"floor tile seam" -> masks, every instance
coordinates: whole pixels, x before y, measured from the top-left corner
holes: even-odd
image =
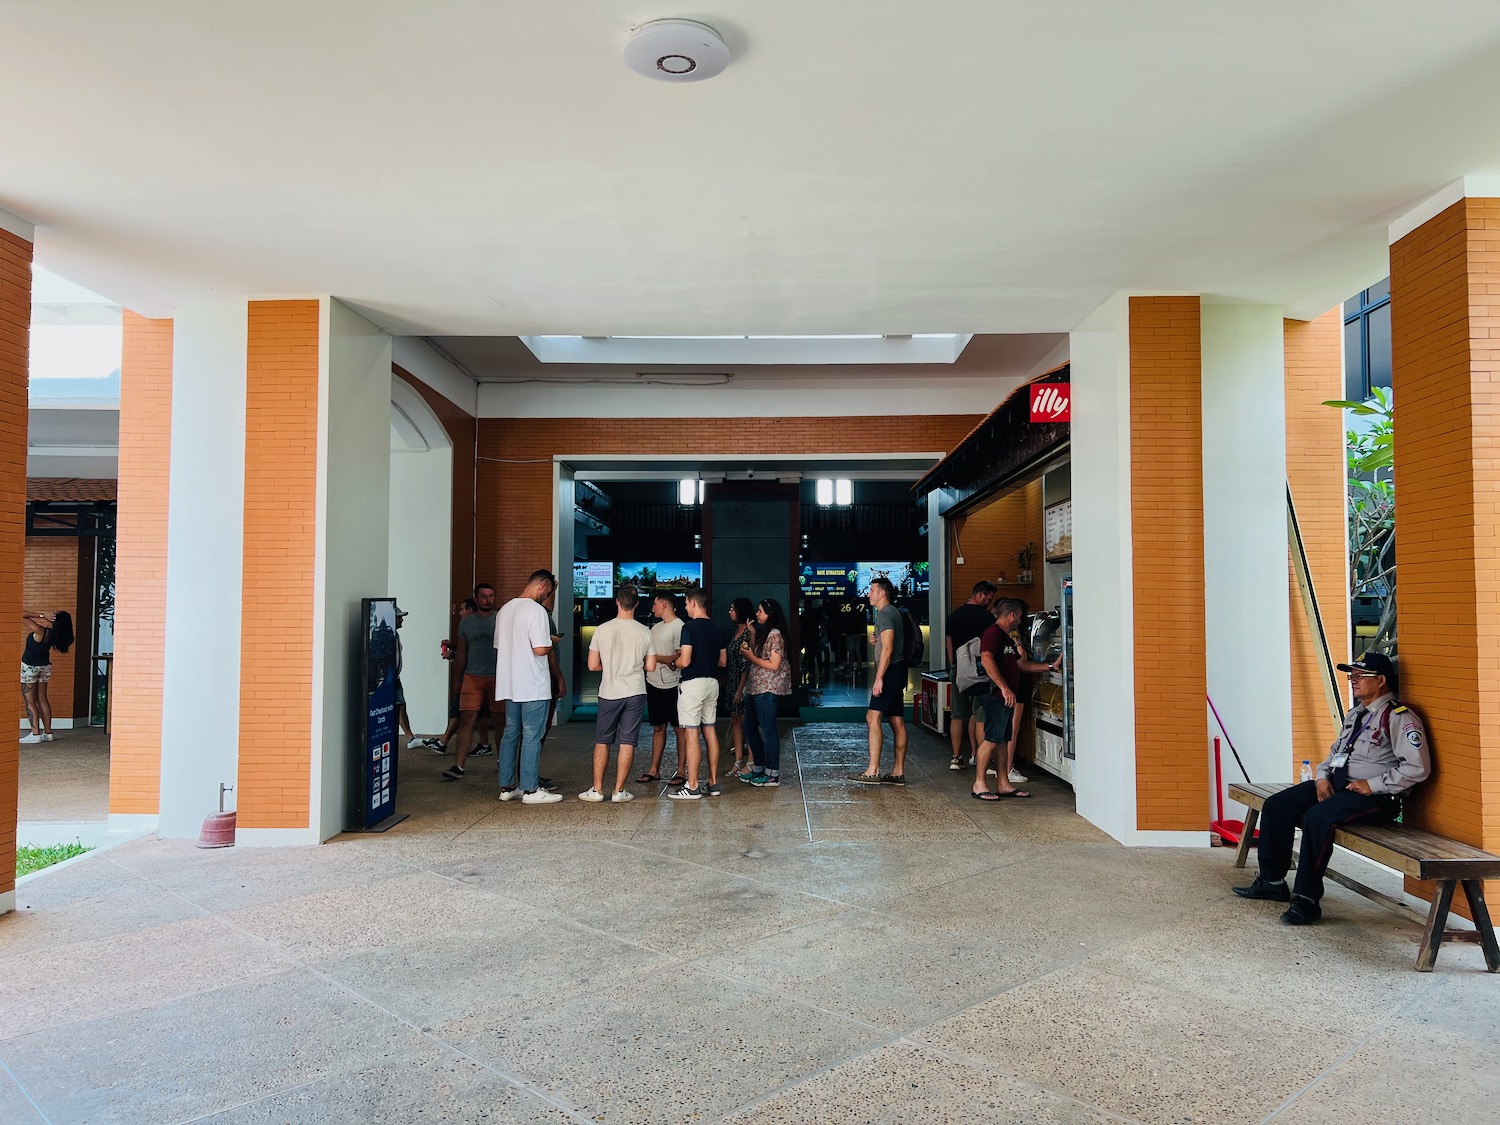
[[[270,1091],[252,1098],[245,1099],[233,1104],[214,1108],[190,1118],[178,1119],[174,1125],[195,1125],[195,1123],[210,1120],[216,1116],[246,1108],[267,1100],[296,1092],[314,1085],[318,1082],[326,1080],[327,1075],[320,1076],[288,1087]]]
[[[488,1064],[446,1040],[386,1007],[373,998],[333,976],[325,970],[287,953],[297,969],[308,974],[413,1031],[419,1036],[471,1061],[476,1065],[547,1103],[576,1121],[588,1121],[569,1106],[534,1088],[523,1080]],[[266,944],[281,948],[273,940],[238,927],[227,919],[215,918],[229,928]],[[343,1067],[336,1073],[347,1074],[354,1072],[350,1067]],[[333,1076],[327,1073],[316,1081]],[[286,1093],[282,1090],[273,1093]]]
[[[798,791],[801,796],[809,843],[815,839],[812,825],[810,807],[808,798],[807,787],[803,782],[803,773],[799,743],[795,728],[791,733],[790,741],[792,746],[794,763],[798,776]]]
[[[899,1041],[898,1036],[876,1043],[824,1063],[815,1069],[781,1084],[711,1119],[714,1123],[723,1122],[769,1103],[778,1097],[796,1090],[805,1083],[815,1080],[865,1056],[888,1047]]]
[[[0,1070],[7,1076],[25,1099],[39,1119],[47,1125],[52,1125],[52,1119],[45,1113],[40,1105],[31,1094],[14,1070],[0,1056]]]
[[[683,966],[708,976],[746,988],[761,995],[789,1002],[800,1008],[817,1013],[874,1034],[880,1040],[871,1049],[893,1042],[902,1034],[901,1030],[882,1026],[849,1014],[825,1007],[798,995],[781,991],[759,981],[738,976],[710,967],[689,962],[682,962]]]
[[[1416,1005],[1441,990],[1447,983],[1444,978],[1433,982],[1427,987],[1391,1012],[1364,1036],[1299,1089],[1288,1096],[1261,1120],[1261,1125],[1271,1122],[1330,1076]]]
[[[903,1035],[898,1041],[932,1053],[957,1064],[1000,1076],[1034,1090],[1040,1091],[1051,1097],[1083,1108],[1125,1125],[1143,1125],[1138,1119],[1081,1099],[1070,1093],[1036,1082],[983,1058],[961,1054],[919,1038]]]

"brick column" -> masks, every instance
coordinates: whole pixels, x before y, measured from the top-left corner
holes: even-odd
[[[1500,846],[1500,636],[1500,393],[1500,198],[1462,198],[1400,238],[1391,246],[1393,388],[1396,410],[1398,633],[1403,697],[1419,709],[1428,723],[1436,766],[1434,778],[1419,787],[1408,804],[1408,822],[1495,852]]]
[[[1129,300],[1129,456],[1134,626],[1134,686],[1137,828],[1143,831],[1204,831],[1210,792],[1206,709],[1206,619],[1204,603],[1201,313],[1197,296],[1133,297]]]
[[[127,311],[122,318],[121,400],[115,595],[115,653],[111,679],[110,820],[141,817],[154,819],[159,812],[162,735],[162,692],[166,631],[168,507],[170,472],[172,400],[173,321],[147,319]]]
[[[24,514],[27,468],[29,349],[32,247],[30,226],[5,212],[0,212],[0,576],[0,621],[19,622],[22,612],[22,583],[25,570]],[[19,727],[22,711],[19,690],[10,690],[0,708],[0,915],[14,909],[19,785]]]

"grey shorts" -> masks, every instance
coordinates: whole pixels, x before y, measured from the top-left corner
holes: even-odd
[[[976,714],[975,697],[960,692],[954,684],[952,695],[952,704],[949,718],[954,721],[967,721]]]
[[[637,744],[646,704],[646,695],[637,695],[620,699],[599,698],[596,725],[596,744],[633,746]]]

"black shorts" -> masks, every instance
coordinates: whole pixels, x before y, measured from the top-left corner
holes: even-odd
[[[647,711],[649,723],[653,728],[668,725],[676,726],[678,722],[678,690],[676,686],[669,688],[661,688],[647,682]]]
[[[883,691],[878,695],[872,693],[868,706],[868,710],[877,711],[890,717],[902,717],[904,713],[904,695],[908,679],[907,665],[903,662],[892,662],[888,666],[882,681]]]
[[[1002,699],[991,694],[978,698],[982,706],[984,740],[996,745],[1003,746],[1009,743],[1012,723],[1013,709],[1005,704]]]

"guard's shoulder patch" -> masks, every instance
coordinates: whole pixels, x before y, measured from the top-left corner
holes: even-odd
[[[1410,709],[1405,705],[1399,705],[1394,708],[1394,712],[1398,714],[1407,712]]]

